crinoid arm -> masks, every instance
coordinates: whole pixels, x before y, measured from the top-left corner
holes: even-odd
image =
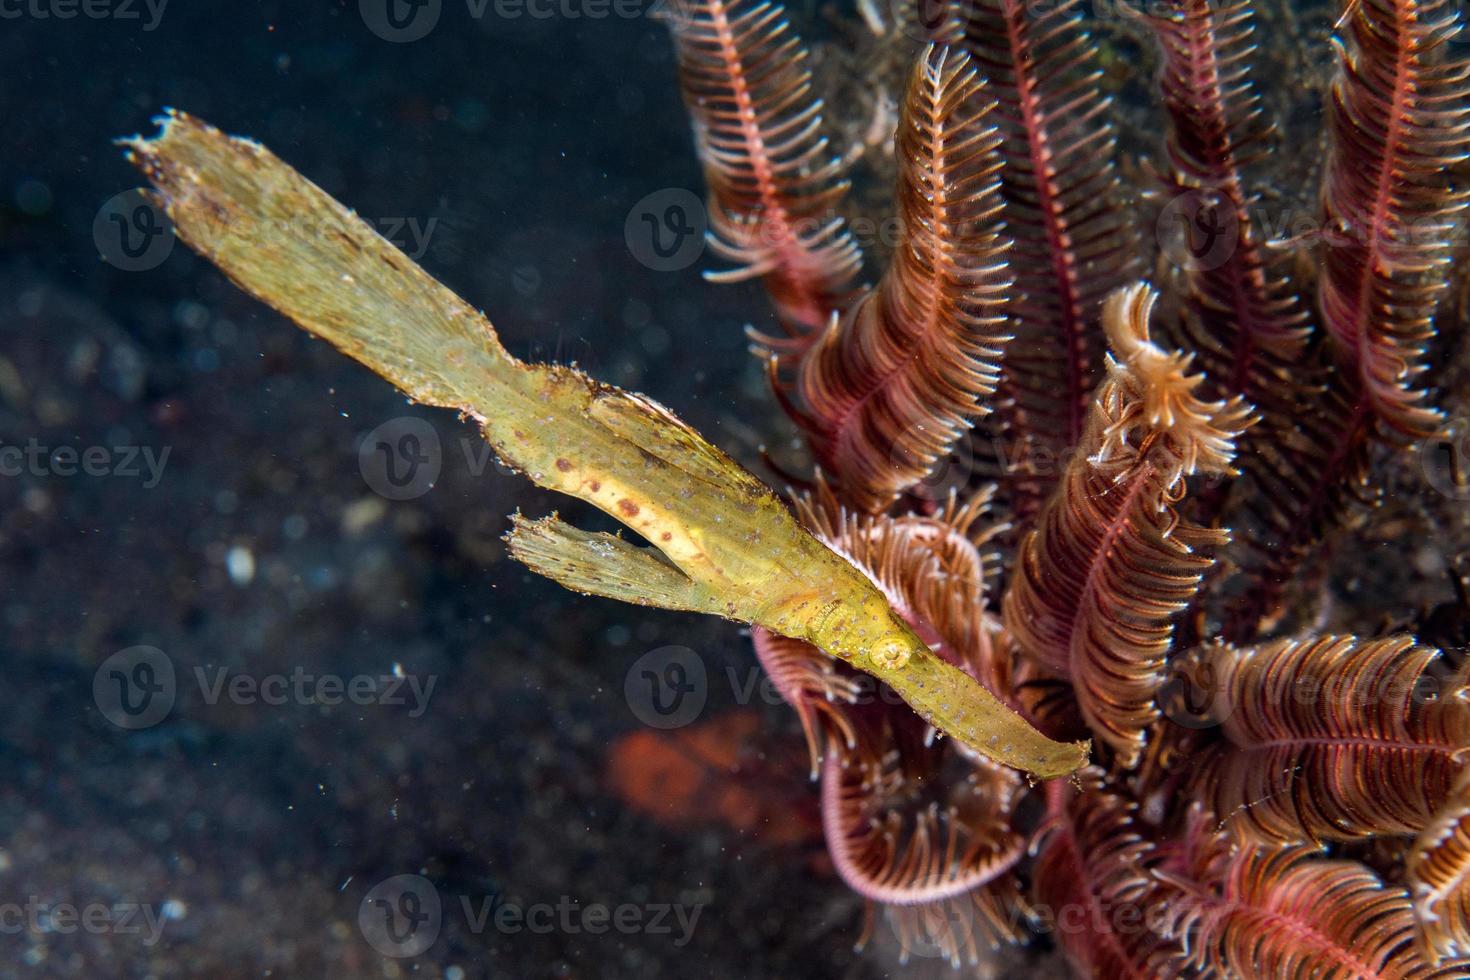
[[[1183,248],[1189,249],[1184,271],[1188,290],[1185,333],[1214,393],[1245,396],[1264,416],[1288,411],[1293,383],[1284,370],[1298,358],[1307,334],[1305,305],[1288,278],[1281,255],[1272,255],[1251,213],[1259,197],[1248,187],[1246,167],[1264,153],[1270,129],[1265,125],[1252,77],[1253,3],[1249,0],[1168,0],[1151,6],[1143,20],[1151,28],[1163,54],[1160,88],[1168,119],[1166,190],[1174,196],[1166,213],[1185,225],[1160,229],[1184,234]],[[1215,237],[1202,243],[1195,241],[1202,228]],[[1200,244],[1212,246],[1195,255]]]
[[[738,264],[735,269],[708,275],[723,282],[760,278],[765,284],[792,345],[799,349],[845,304],[862,261],[861,252],[835,211],[848,186],[823,130],[822,102],[813,94],[808,49],[792,29],[781,4],[757,0],[677,0],[665,16],[675,43],[685,101],[694,123],[695,140],[709,189],[710,240],[713,250]]]
[[[1274,847],[1240,843],[1218,832],[1216,818],[1206,810],[1190,811],[1184,840],[1174,847],[1183,860],[1156,873],[1161,882],[1157,894],[1160,932],[1181,945],[1184,956],[1178,974],[1227,977],[1377,977],[1452,978],[1465,976],[1468,960],[1425,958],[1414,941],[1414,920],[1404,888],[1386,882],[1366,866],[1355,861],[1327,859],[1309,845]]]
[[[1102,379],[1104,352],[1097,321],[1106,296],[1135,277],[1135,255],[1126,223],[1109,100],[1098,83],[1103,74],[1098,46],[1087,31],[1081,0],[1033,3],[1022,0],[945,0],[944,31],[963,30],[963,43],[999,104],[991,118],[1002,134],[1002,191],[1006,232],[1014,243],[1009,257],[1017,288],[1007,308],[1013,340],[1005,348],[996,415],[983,426],[985,435],[1000,440],[1001,446],[981,447],[984,457],[1004,455],[1002,478],[1018,517],[1031,519],[1057,483],[1061,466],[1082,440],[1093,390]]]
[[[1273,845],[1355,840],[1381,835],[1408,835],[1423,832],[1450,795],[1466,747],[1470,745],[1470,705],[1463,680],[1441,663],[1439,652],[1402,635],[1369,640],[1338,636],[1283,640],[1248,648],[1211,647],[1190,655],[1210,659],[1221,699],[1224,741],[1212,749],[1197,772],[1199,793],[1224,826],[1241,838]]]
[[[1450,793],[1430,823],[1417,837],[1406,859],[1406,879],[1412,900],[1421,943],[1426,953],[1433,957],[1470,956],[1470,766],[1461,770]]]
[[[459,410],[477,421],[498,455],[539,485],[591,502],[651,542],[661,555],[638,556],[627,546],[555,525],[525,525],[512,534],[512,547],[573,589],[707,612],[804,640],[888,682],[924,719],[983,754],[1043,777],[1063,776],[1086,762],[1087,745],[1052,743],[957,667],[942,660],[901,620],[873,580],[804,529],[771,491],[665,409],[650,400],[603,384],[565,366],[524,364],[505,351],[488,320],[423,271],[357,217],[258,144],[229,137],[189,116],[174,114],[156,139],[126,141],[132,158],[151,180],[180,237],[253,295],[389,379],[416,401]],[[593,579],[587,553],[601,549],[611,559],[607,572]],[[691,585],[679,588],[669,569],[689,578]],[[306,221],[313,234],[291,234]]]
[[[1329,117],[1331,146],[1322,195],[1327,240],[1324,249],[1325,271],[1320,283],[1321,314],[1342,364],[1361,379],[1362,390],[1384,432],[1411,439],[1430,436],[1441,422],[1419,383],[1426,345],[1436,332],[1435,317],[1451,285],[1447,269],[1467,198],[1446,176],[1470,151],[1470,63],[1451,58],[1447,43],[1461,28],[1455,5],[1445,0],[1355,0],[1343,16]]]
[[[1073,684],[1082,714],[1098,737],[1114,749],[1121,765],[1132,768],[1141,756],[1148,727],[1159,717],[1154,695],[1161,686],[1173,632],[1172,618],[1192,600],[1212,560],[1207,553],[1225,542],[1224,532],[1191,524],[1175,513],[1189,474],[1229,474],[1234,440],[1252,420],[1241,400],[1205,402],[1196,393],[1203,376],[1189,373],[1189,357],[1157,347],[1149,340],[1149,317],[1156,294],[1141,284],[1114,293],[1102,315],[1113,351],[1108,377],[1098,392],[1082,448],[1069,462],[1061,485],[1022,544],[1004,608],[1006,626],[1028,658]]]
[[[1178,975],[1168,968],[1182,959],[1179,944],[1156,933],[1150,920],[1159,885],[1152,871],[1160,855],[1138,817],[1136,804],[1107,787],[1102,770],[1091,766],[1080,774],[1075,787],[1058,782],[1047,785],[1048,814],[1034,847],[1039,852],[1033,870],[1036,910],[1052,930],[1078,977],[1138,978]]]
[[[821,466],[835,478],[844,499],[863,511],[876,512],[893,503],[902,492],[925,477],[986,409],[985,400],[996,391],[1002,347],[1008,338],[1002,307],[1011,283],[1006,264],[1009,242],[1000,232],[999,135],[987,119],[994,105],[970,57],[960,49],[929,45],[914,68],[901,112],[896,144],[900,176],[898,194],[901,241],[881,282],[827,329],[801,359],[797,378],[804,408],[801,417]]]

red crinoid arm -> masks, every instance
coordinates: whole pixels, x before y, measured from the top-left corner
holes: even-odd
[[[1406,835],[1421,832],[1447,797],[1470,741],[1470,702],[1464,681],[1441,666],[1438,651],[1417,645],[1406,635],[1365,641],[1349,636],[1326,636],[1314,639],[1286,640],[1244,649],[1210,647],[1190,655],[1209,659],[1219,680],[1224,738],[1201,764],[1196,783],[1201,798],[1238,837],[1272,845],[1354,840],[1380,835]]]
[[[1221,395],[1242,395],[1264,414],[1288,414],[1290,383],[1282,371],[1297,358],[1305,338],[1306,309],[1280,268],[1280,258],[1268,256],[1251,212],[1258,198],[1246,188],[1243,168],[1263,153],[1263,143],[1270,130],[1262,124],[1260,101],[1249,78],[1253,28],[1251,0],[1168,0],[1147,18],[1164,56],[1160,85],[1170,123],[1167,183],[1175,198],[1168,213],[1190,226],[1160,230],[1182,232],[1187,247],[1188,333],[1213,390]]]
[[[1173,633],[1173,617],[1193,599],[1212,560],[1207,553],[1225,542],[1224,532],[1187,523],[1174,510],[1184,494],[1184,476],[1198,472],[1229,475],[1234,439],[1250,422],[1241,402],[1204,402],[1194,394],[1204,378],[1187,372],[1189,357],[1159,348],[1149,341],[1148,323],[1155,296],[1145,285],[1118,291],[1108,302],[1102,318],[1115,353],[1108,377],[1099,390],[1081,449],[1068,463],[1061,486],[1042,511],[1036,528],[1024,538],[1004,606],[1004,624],[1029,658],[1072,682],[1081,712],[1096,736],[1114,749],[1120,765],[1131,768],[1140,760],[1149,726],[1159,717],[1154,697],[1162,682]]]
[[[1470,63],[1445,61],[1444,41],[1460,29],[1454,4],[1445,0],[1352,0],[1339,41],[1339,67],[1333,84],[1329,126],[1331,146],[1322,194],[1325,223],[1325,271],[1319,286],[1321,314],[1341,361],[1361,379],[1364,394],[1386,429],[1409,438],[1422,438],[1436,431],[1440,418],[1414,386],[1426,342],[1433,336],[1436,311],[1450,288],[1446,268],[1466,193],[1452,186],[1445,170],[1465,159],[1470,139]]]
[[[1406,862],[1406,880],[1413,903],[1421,944],[1428,955],[1436,956],[1470,956],[1470,767],[1462,769],[1450,794],[1432,821],[1414,842]]]
[[[1245,571],[1246,588],[1221,611],[1221,638],[1232,643],[1253,643],[1275,621],[1305,559],[1357,504],[1371,501],[1373,490],[1369,478],[1372,456],[1374,415],[1357,377],[1330,367],[1323,374],[1317,359],[1308,359],[1298,373],[1322,379],[1319,388],[1298,393],[1297,408],[1289,417],[1267,416],[1262,427],[1266,432],[1252,443],[1253,452],[1242,461],[1249,480],[1240,498],[1241,506],[1254,516],[1245,525],[1233,558]]]
[[[800,342],[811,338],[850,297],[852,282],[861,267],[861,254],[835,209],[848,187],[822,133],[822,102],[813,96],[807,50],[789,26],[781,4],[748,0],[677,0],[668,17],[677,52],[685,101],[690,113],[710,195],[711,247],[741,267],[707,277],[727,282],[761,276],[775,304],[780,322]]]
[[[849,747],[835,740],[829,742],[822,767],[822,817],[828,849],[838,874],[849,887],[883,909],[907,955],[915,945],[939,949],[957,968],[962,962],[977,963],[979,950],[1018,940],[1022,932],[1024,908],[1014,870],[1026,852],[1026,838],[1012,826],[1016,803],[1023,791],[1016,773],[977,759],[971,777],[949,787],[945,798],[926,802],[915,798],[919,785],[936,772],[942,743],[929,748],[884,727],[886,707],[867,711],[868,720],[857,745]]]
[[[1160,917],[1153,908],[1158,884],[1151,869],[1159,855],[1154,842],[1143,835],[1134,804],[1107,788],[1101,770],[1090,768],[1078,774],[1079,790],[1057,781],[1047,785],[1048,819],[1040,834],[1039,855],[1032,870],[1038,915],[1044,917],[1077,976],[1137,980],[1175,974],[1169,967],[1183,958],[1176,944],[1151,931],[1152,920]]]
[[[1228,836],[1219,834],[1213,817],[1205,813],[1190,820],[1190,833],[1198,839],[1186,847],[1196,855],[1194,867],[1161,872],[1157,924],[1187,952],[1182,974],[1227,977],[1416,978],[1465,977],[1466,961],[1440,961],[1424,957],[1414,943],[1413,918],[1405,889],[1384,883],[1367,867],[1354,861],[1325,859],[1312,847],[1265,848],[1251,845],[1233,846]]]
[[[983,400],[995,391],[1006,324],[1001,308],[1011,283],[1006,267],[1007,241],[999,234],[998,135],[986,119],[993,106],[969,57],[959,50],[930,45],[912,73],[898,125],[896,145],[900,171],[898,205],[902,240],[881,283],[821,336],[800,361],[799,388],[805,410],[800,417],[823,468],[833,476],[843,499],[862,511],[880,512],[931,471],[984,409]]]
[[[1004,353],[996,434],[1006,445],[986,450],[984,456],[1005,455],[1006,481],[1019,517],[1031,516],[1057,481],[1059,466],[1082,437],[1091,394],[1101,375],[1104,345],[1096,322],[1104,296],[1132,277],[1135,252],[1124,233],[1113,129],[1107,118],[1111,101],[1100,93],[1096,47],[1081,23],[1080,0],[1040,4],[1017,0],[953,0],[954,20],[964,25],[965,43],[999,103],[994,119],[1005,139],[1002,145],[1006,231],[1014,240],[1011,258],[1018,299],[1008,306],[1014,338]]]

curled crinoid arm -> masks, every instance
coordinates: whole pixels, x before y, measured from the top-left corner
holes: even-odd
[[[1405,865],[1406,879],[1413,905],[1419,937],[1426,954],[1435,957],[1470,956],[1470,766],[1461,770],[1450,793],[1428,826],[1418,835],[1411,848]]]
[[[821,466],[833,476],[844,499],[863,511],[880,512],[945,458],[995,390],[1002,348],[1007,338],[1003,306],[1011,281],[1005,266],[1009,243],[999,232],[999,137],[987,118],[994,105],[970,58],[960,50],[930,45],[915,66],[900,115],[896,144],[899,167],[898,210],[901,239],[882,281],[830,327],[801,359],[797,383],[804,407],[801,417]]]
[[[1359,377],[1376,416],[1388,429],[1408,438],[1425,438],[1437,429],[1440,415],[1428,406],[1417,376],[1424,370],[1423,349],[1435,332],[1435,316],[1451,285],[1447,270],[1467,194],[1452,184],[1447,171],[1463,161],[1470,146],[1470,63],[1449,59],[1446,42],[1460,30],[1459,16],[1451,0],[1356,0],[1344,16],[1338,41],[1339,61],[1329,112],[1330,151],[1322,195],[1327,238],[1323,251],[1325,270],[1320,283],[1321,314],[1342,363]]]
[[[1439,652],[1402,635],[1369,640],[1346,636],[1283,640],[1245,649],[1215,648],[1209,651],[1217,672],[1224,741],[1211,749],[1198,774],[1197,790],[1225,826],[1242,838],[1272,844],[1348,841],[1379,835],[1404,835],[1422,832],[1449,795],[1470,738],[1470,707],[1464,683],[1440,662]]]
[[[1267,416],[1262,437],[1253,441],[1243,463],[1245,478],[1239,500],[1249,519],[1240,521],[1241,533],[1229,556],[1241,570],[1244,588],[1219,611],[1222,638],[1233,643],[1252,643],[1278,622],[1310,556],[1360,505],[1372,502],[1376,491],[1370,480],[1374,445],[1372,437],[1374,415],[1356,377],[1308,356],[1296,371],[1311,381],[1306,387],[1299,382],[1295,406],[1289,417]]]
[[[1385,883],[1369,868],[1354,861],[1325,859],[1311,846],[1264,847],[1237,843],[1217,832],[1214,815],[1196,813],[1191,816],[1183,853],[1189,856],[1184,866],[1162,869],[1156,923],[1162,933],[1181,944],[1186,956],[1176,966],[1188,975],[1231,977],[1386,977],[1445,978],[1464,977],[1468,960],[1444,961],[1424,956],[1414,941],[1414,921],[1405,889]]]
[[[985,608],[986,565],[979,549],[992,532],[976,525],[989,506],[990,493],[978,493],[962,504],[953,496],[943,510],[933,515],[876,516],[851,514],[840,505],[824,480],[819,479],[815,493],[797,499],[797,513],[806,527],[862,571],[882,590],[895,610],[941,658],[965,671],[998,696],[1006,691],[1003,669],[993,652]],[[762,665],[778,692],[799,714],[811,753],[815,775],[822,730],[852,748],[855,736],[846,706],[858,701],[864,690],[855,674],[842,669],[813,645],[757,629],[754,634],[756,651]]]
[[[856,744],[829,743],[822,767],[822,811],[825,836],[835,869],[848,886],[880,908],[900,940],[904,959],[915,947],[937,949],[955,965],[977,962],[980,950],[1019,940],[1026,916],[1014,870],[1026,852],[1026,837],[1012,825],[1016,803],[1024,790],[1014,773],[981,760],[957,766],[967,774],[947,781],[934,778],[944,757],[943,743],[927,743],[912,729],[912,722],[878,706],[866,709]]]
[[[1126,230],[1109,99],[1102,91],[1099,49],[1084,26],[1081,0],[1061,0],[1040,4],[1023,0],[949,0],[944,18],[964,26],[964,43],[999,104],[992,118],[1002,134],[1002,188],[1006,232],[1013,240],[1011,266],[1017,285],[1008,309],[1014,338],[1005,351],[996,418],[983,425],[987,437],[1000,439],[1006,459],[1002,476],[1017,516],[1028,519],[1037,511],[1059,478],[1055,461],[1067,459],[1082,437],[1092,393],[1101,378],[1104,346],[1096,324],[1104,298],[1135,275],[1135,250]]]
[[[847,746],[853,744],[855,735],[843,705],[855,703],[864,693],[858,675],[843,671],[839,664],[808,642],[779,635],[758,627],[752,630],[753,645],[762,669],[781,698],[797,712],[808,745],[812,777],[817,778],[821,755],[821,746],[829,735]]]
[[[1155,844],[1139,826],[1135,804],[1108,788],[1101,770],[1093,767],[1079,773],[1079,789],[1057,782],[1047,786],[1048,815],[1038,835],[1038,855],[1032,871],[1036,912],[1049,926],[1077,976],[1138,978],[1173,975],[1168,968],[1180,960],[1179,946],[1153,932],[1157,884],[1153,869],[1160,856]]]
[[[927,721],[980,752],[1045,777],[1064,775],[1085,763],[1087,745],[1052,743],[963,670],[938,657],[890,606],[882,591],[866,574],[803,528],[768,488],[662,406],[645,397],[601,384],[570,367],[521,363],[504,348],[488,320],[431,277],[355,215],[258,144],[232,138],[186,115],[173,114],[155,139],[127,141],[131,156],[152,181],[179,237],[254,295],[387,378],[418,401],[461,411],[478,422],[497,455],[541,486],[575,496],[601,509],[650,542],[658,553],[645,553],[610,536],[580,532],[555,521],[516,523],[510,546],[538,571],[579,591],[720,616],[811,642],[828,654],[885,680]],[[284,234],[304,221],[322,234]]]
[[[754,0],[680,0],[670,5],[667,19],[676,47],[685,101],[693,120],[696,145],[709,187],[710,247],[739,266],[708,277],[722,282],[761,277],[775,305],[779,320],[799,349],[846,303],[863,258],[838,214],[837,205],[849,188],[823,130],[822,102],[813,95],[807,48],[791,28],[781,4]]]
[[[1225,543],[1225,534],[1181,520],[1175,509],[1185,492],[1185,476],[1197,473],[1229,475],[1234,440],[1250,422],[1249,410],[1240,400],[1205,402],[1196,394],[1203,377],[1189,372],[1189,356],[1160,348],[1149,340],[1149,315],[1156,295],[1141,283],[1113,294],[1103,314],[1112,352],[1107,377],[1098,392],[1081,451],[1070,460],[1060,486],[1023,542],[1004,606],[1004,622],[1027,657],[1072,683],[1082,714],[1096,735],[1114,749],[1121,765],[1131,768],[1140,757],[1148,727],[1159,717],[1154,695],[1162,682],[1173,631],[1172,617],[1190,602],[1212,561],[1207,552]]]
[[[1306,333],[1306,307],[1291,286],[1281,256],[1270,254],[1251,213],[1259,197],[1248,188],[1245,167],[1264,154],[1269,128],[1263,123],[1259,97],[1251,80],[1254,29],[1252,0],[1170,0],[1149,6],[1146,18],[1164,55],[1160,86],[1169,121],[1167,191],[1174,196],[1165,214],[1183,225],[1160,230],[1180,234],[1189,253],[1185,271],[1187,285],[1186,336],[1216,394],[1243,396],[1265,415],[1285,413],[1294,384],[1284,370],[1299,356]]]

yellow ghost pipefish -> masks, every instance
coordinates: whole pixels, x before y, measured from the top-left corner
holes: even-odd
[[[459,410],[477,421],[497,454],[537,484],[590,502],[645,537],[655,548],[638,547],[614,535],[581,531],[552,516],[535,522],[516,517],[507,539],[514,557],[570,589],[639,604],[713,614],[800,639],[884,681],[933,727],[999,762],[1047,779],[1072,773],[1087,762],[1089,743],[1058,743],[1042,735],[976,681],[929,650],[865,574],[804,529],[768,488],[667,410],[643,396],[602,384],[569,367],[521,363],[502,347],[490,322],[319,188],[257,143],[232,137],[182,113],[169,113],[157,138],[124,140],[130,156],[152,182],[180,238],[252,295],[377,372],[417,402]]]

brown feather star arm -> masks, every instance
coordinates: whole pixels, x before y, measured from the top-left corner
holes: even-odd
[[[1298,570],[1322,543],[1358,508],[1374,502],[1378,490],[1371,480],[1374,414],[1357,378],[1327,363],[1320,350],[1295,369],[1309,381],[1305,391],[1299,385],[1290,415],[1267,415],[1260,438],[1253,440],[1242,465],[1247,477],[1239,505],[1252,519],[1241,521],[1242,533],[1232,544],[1230,558],[1241,570],[1246,589],[1220,610],[1222,638],[1234,644],[1252,643],[1276,621],[1300,580]]]
[[[1113,294],[1102,317],[1113,352],[1107,378],[1099,390],[1082,448],[1069,462],[1060,487],[1021,546],[1013,581],[1004,602],[1004,622],[1025,655],[1072,683],[1084,718],[1096,734],[1117,752],[1120,765],[1135,766],[1144,747],[1146,730],[1160,716],[1153,697],[1163,681],[1175,615],[1190,602],[1212,560],[1203,553],[1224,543],[1225,533],[1187,523],[1175,512],[1190,473],[1230,474],[1234,440],[1252,421],[1243,401],[1204,402],[1195,394],[1203,376],[1188,373],[1189,356],[1157,347],[1149,339],[1149,316],[1157,294],[1141,283]]]
[[[1014,871],[1026,854],[1026,836],[1013,826],[1014,810],[1024,791],[1016,773],[978,759],[968,777],[949,788],[941,800],[915,799],[917,781],[904,763],[925,774],[937,764],[911,755],[939,756],[942,745],[910,746],[889,736],[880,748],[864,739],[854,747],[831,740],[823,760],[821,782],[823,826],[828,850],[838,875],[853,890],[879,908],[891,924],[905,953],[917,946],[939,949],[954,966],[978,963],[979,950],[1021,940],[1025,906]]]
[[[1470,956],[1470,766],[1461,770],[1450,793],[1429,825],[1418,835],[1409,852],[1405,866],[1406,876],[1422,947],[1431,956]]]
[[[808,50],[792,29],[781,4],[754,0],[676,0],[666,16],[675,45],[685,103],[694,123],[695,139],[709,191],[710,246],[720,255],[739,264],[734,270],[706,274],[710,280],[729,282],[761,277],[776,308],[779,322],[793,336],[784,342],[767,338],[772,345],[804,347],[850,299],[853,281],[862,266],[862,253],[838,215],[838,205],[849,188],[825,135],[821,101],[813,95]]]
[[[1104,298],[1136,276],[1138,253],[1126,224],[1109,98],[1102,93],[1099,48],[1085,28],[1080,0],[1062,0],[1041,4],[1020,0],[947,0],[951,19],[964,26],[964,43],[999,104],[992,118],[1002,134],[1004,217],[1013,245],[1010,260],[1017,287],[1008,309],[1014,338],[1005,349],[996,416],[984,424],[985,436],[999,440],[1000,446],[980,447],[982,457],[1005,456],[1002,475],[1018,518],[1032,518],[1055,484],[1062,469],[1053,462],[1067,459],[1082,438],[1093,392],[1103,373],[1104,343],[1097,322]]]
[[[898,210],[902,239],[880,284],[831,325],[801,359],[797,382],[804,410],[799,416],[822,466],[834,478],[842,498],[861,511],[880,512],[945,459],[996,389],[1007,323],[1002,309],[1012,282],[1006,266],[1009,242],[1000,232],[999,136],[988,120],[994,105],[969,56],[957,49],[931,45],[922,54],[910,78],[895,138],[899,169]]]
[[[1238,844],[1218,831],[1214,816],[1195,809],[1188,820],[1190,867],[1160,870],[1155,922],[1160,932],[1181,944],[1186,953],[1181,972],[1188,976],[1336,978],[1347,980],[1370,978],[1463,978],[1469,961],[1425,956],[1414,941],[1414,921],[1405,889],[1386,883],[1367,867],[1354,861],[1324,859],[1316,849],[1302,844],[1280,848]]]
[[[1084,764],[1088,747],[1051,742],[963,672],[935,655],[889,605],[883,593],[862,571],[803,529],[771,491],[661,406],[562,366],[524,364],[505,351],[490,323],[337,202],[258,144],[229,137],[185,115],[171,115],[156,139],[127,141],[131,156],[154,184],[179,236],[247,291],[387,378],[416,401],[456,409],[477,420],[496,453],[541,486],[575,496],[607,512],[655,545],[657,553],[640,552],[608,535],[590,535],[552,523],[518,522],[509,546],[536,570],[573,588],[626,601],[660,604],[718,615],[810,641],[828,653],[884,680],[933,726],[993,758],[1044,777],[1063,775]]]
[[[1260,99],[1251,80],[1254,24],[1251,0],[1167,0],[1141,19],[1150,26],[1164,57],[1160,85],[1169,123],[1166,181],[1179,209],[1171,214],[1187,226],[1160,230],[1181,233],[1191,253],[1185,269],[1188,291],[1185,335],[1211,383],[1211,391],[1245,397],[1264,415],[1289,414],[1289,394],[1295,387],[1284,369],[1298,359],[1307,334],[1305,306],[1283,268],[1284,256],[1270,254],[1251,213],[1259,198],[1247,186],[1245,167],[1263,155],[1270,128],[1263,123]]]
[[[1330,149],[1322,193],[1325,231],[1324,272],[1319,286],[1321,314],[1340,359],[1360,380],[1376,417],[1399,436],[1419,440],[1436,432],[1441,416],[1425,404],[1426,394],[1415,382],[1424,369],[1424,346],[1435,334],[1435,316],[1451,287],[1447,270],[1468,194],[1451,183],[1446,172],[1463,161],[1470,146],[1470,63],[1447,60],[1446,43],[1461,27],[1455,5],[1447,0],[1353,0],[1337,42],[1339,57],[1329,110]]]
[[[1346,636],[1283,640],[1249,648],[1207,647],[1189,655],[1210,661],[1224,737],[1201,762],[1195,791],[1239,838],[1273,845],[1355,840],[1380,835],[1404,835],[1422,832],[1447,799],[1470,742],[1470,690],[1440,660],[1439,652],[1402,635],[1369,640]]]
[[[1178,975],[1170,966],[1183,960],[1178,944],[1155,932],[1157,880],[1152,870],[1160,857],[1156,842],[1147,835],[1132,801],[1108,788],[1102,770],[1090,766],[1079,775],[1080,789],[1057,781],[1047,785],[1048,814],[1034,846],[1039,851],[1032,872],[1036,911],[1054,935],[1077,976],[1137,980]]]

